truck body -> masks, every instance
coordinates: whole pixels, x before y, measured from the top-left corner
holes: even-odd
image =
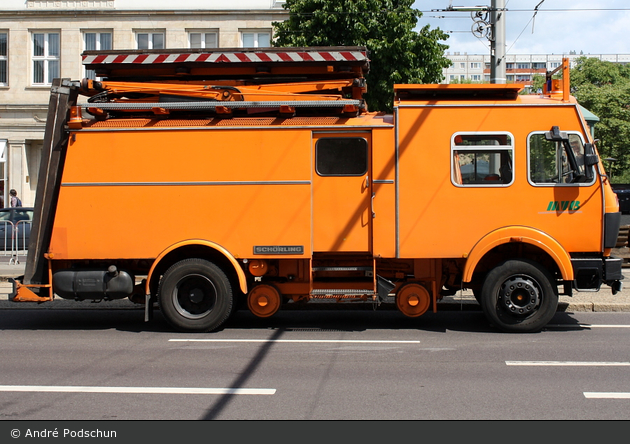
[[[271,316],[285,305],[318,301],[393,304],[406,316],[415,317],[437,308],[437,301],[462,289],[472,289],[489,321],[504,332],[540,331],[556,312],[559,294],[599,290],[603,283],[616,292],[621,289],[621,260],[610,256],[620,226],[619,206],[576,100],[568,94],[568,62],[564,67],[564,82],[552,81],[543,95],[522,95],[520,85],[395,85],[394,114],[367,112],[362,96],[369,63],[366,49],[353,47],[246,50],[194,51],[89,51],[83,54],[85,67],[95,70],[101,81],[58,79],[53,86],[31,238],[24,277],[17,280],[14,301],[47,301],[57,297],[79,300],[110,300],[128,297],[145,305],[147,321],[156,303],[171,326],[182,331],[210,331],[221,327],[236,309],[245,305],[258,317]]]

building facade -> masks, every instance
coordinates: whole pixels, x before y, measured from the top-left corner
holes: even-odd
[[[568,55],[558,54],[542,54],[540,55],[506,55],[506,73],[507,83],[513,83],[522,84],[526,87],[530,87],[535,75],[545,75],[546,71],[551,71],[561,66],[563,58],[568,57],[572,66],[576,59],[582,57],[594,57],[604,61],[609,61],[617,63],[630,63],[630,54],[572,54]],[[491,59],[490,55],[477,55],[455,52],[447,52],[446,57],[452,61],[452,66],[444,69],[444,83],[483,82],[489,83],[490,79],[490,67]]]
[[[16,189],[25,207],[31,206],[35,199],[50,88],[53,79],[57,77],[76,79],[95,76],[93,72],[85,71],[81,63],[81,54],[84,50],[129,49],[208,48],[269,47],[272,37],[272,22],[285,20],[288,14],[282,7],[285,1],[271,0],[241,0],[237,2],[178,0],[175,8],[172,1],[158,0],[3,0],[0,15],[0,200],[0,208],[7,201],[9,190]]]

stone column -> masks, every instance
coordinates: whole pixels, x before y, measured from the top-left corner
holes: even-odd
[[[22,139],[8,139],[7,162],[8,162],[7,175],[7,188],[6,192],[7,198],[6,206],[10,206],[10,200],[8,191],[14,188],[22,201],[24,206],[27,206],[23,199],[24,169],[24,157],[26,141]]]

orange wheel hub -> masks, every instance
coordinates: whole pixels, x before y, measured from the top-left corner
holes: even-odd
[[[281,298],[280,294],[276,288],[270,285],[261,284],[253,288],[249,293],[247,297],[248,308],[253,314],[259,317],[269,317],[276,313],[280,307],[281,303]]]
[[[430,295],[426,288],[418,284],[413,283],[405,285],[398,290],[396,297],[396,304],[398,309],[405,315],[409,317],[418,317],[425,313],[429,308],[431,301]]]

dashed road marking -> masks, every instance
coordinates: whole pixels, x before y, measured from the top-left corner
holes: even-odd
[[[630,366],[630,362],[601,362],[592,361],[594,362],[584,361],[505,361],[506,365],[511,366]]]
[[[578,329],[603,328],[630,328],[630,325],[620,324],[548,324],[547,327],[556,328],[574,328]]]
[[[169,342],[204,342],[227,343],[231,342],[242,343],[343,343],[378,344],[419,344],[421,341],[413,340],[406,341],[402,340],[332,340],[306,339],[302,340],[298,339],[293,340],[287,339],[169,339]]]
[[[583,392],[585,398],[590,399],[630,399],[630,393],[626,392]]]
[[[225,388],[177,387],[120,387],[86,386],[35,386],[13,385],[1,385],[0,392],[45,392],[68,393],[106,393],[129,394],[192,394],[215,395],[274,395],[277,389],[259,388]]]

